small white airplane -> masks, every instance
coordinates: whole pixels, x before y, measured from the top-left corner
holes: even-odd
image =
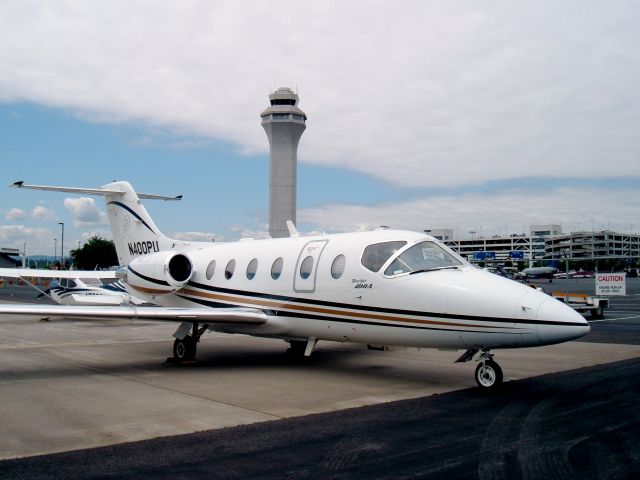
[[[181,198],[136,193],[128,182],[114,182],[99,188],[75,188],[29,185],[17,181],[13,187],[104,196],[108,215],[120,264],[126,266],[117,273],[130,293],[161,306],[153,307],[83,307],[30,305],[0,306],[0,313],[11,314],[164,320],[178,322],[173,351],[176,361],[193,360],[200,337],[207,330],[287,340],[292,354],[309,356],[319,340],[368,344],[466,350],[457,361],[479,360],[474,376],[478,385],[485,388],[494,388],[502,382],[503,375],[491,352],[495,349],[539,346],[560,343],[578,338],[590,332],[590,326],[582,316],[566,305],[539,291],[474,267],[433,237],[420,233],[385,229],[367,232],[310,236],[299,236],[293,224],[289,222],[290,237],[225,243],[185,242],[168,238],[161,233],[140,202],[142,198],[173,200]]]
[[[147,302],[129,294],[121,281],[116,279],[115,271],[48,270],[42,269],[12,268],[0,268],[0,277],[19,279],[40,292],[40,296],[47,296],[57,303],[63,305],[102,305],[111,306],[123,304],[134,304],[139,305]],[[50,281],[49,288],[43,289],[38,285],[38,280],[46,279]]]

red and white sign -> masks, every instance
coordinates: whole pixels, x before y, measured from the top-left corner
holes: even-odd
[[[626,295],[626,273],[598,273],[596,276],[596,295],[603,295],[607,296],[616,295]]]

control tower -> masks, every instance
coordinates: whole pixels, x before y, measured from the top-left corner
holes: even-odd
[[[270,183],[269,206],[269,232],[272,238],[285,237],[289,236],[286,221],[290,220],[296,225],[297,148],[300,138],[305,129],[306,114],[297,107],[298,97],[290,88],[282,87],[269,95],[270,106],[261,113],[262,125],[266,132],[270,145]]]

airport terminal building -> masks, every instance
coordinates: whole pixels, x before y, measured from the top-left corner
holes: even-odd
[[[529,234],[514,234],[506,236],[495,235],[487,238],[482,237],[462,240],[455,239],[453,229],[439,229],[425,230],[425,232],[439,239],[472,262],[477,263],[484,261],[497,262],[515,261],[574,260],[626,260],[637,263],[640,259],[640,234],[621,233],[607,230],[601,231],[582,231],[563,234],[560,225],[549,224],[547,225],[531,225]]]

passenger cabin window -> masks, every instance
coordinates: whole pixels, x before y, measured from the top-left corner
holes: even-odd
[[[62,287],[66,288],[67,286],[67,279],[65,278],[61,278],[59,282],[59,285]]]
[[[407,241],[393,241],[389,242],[386,242],[374,244],[367,246],[364,251],[361,260],[362,265],[366,268],[374,272],[378,272],[389,258],[397,251],[406,245]]]
[[[282,272],[283,268],[283,261],[282,257],[279,257],[273,262],[271,270],[271,275],[274,280],[277,280],[280,276]]]
[[[344,255],[340,254],[333,261],[331,267],[331,274],[334,279],[339,279],[342,275],[345,269],[346,259]]]
[[[310,277],[313,267],[313,265],[314,261],[312,256],[307,256],[303,261],[300,267],[300,275],[302,279],[306,279]]]
[[[246,273],[247,279],[251,280],[255,277],[257,270],[258,266],[258,262],[257,258],[253,258],[255,259],[252,259],[247,268],[247,269]]]
[[[435,243],[430,241],[423,241],[409,248],[401,254],[387,268],[383,274],[390,276],[417,271],[429,270],[457,266],[462,265],[462,262],[457,259],[441,247]]]
[[[231,259],[228,263],[225,269],[225,278],[228,280],[232,278],[235,268],[235,260]]]
[[[207,267],[206,272],[206,278],[207,280],[211,280],[215,271],[216,264],[216,260],[212,260]]]

